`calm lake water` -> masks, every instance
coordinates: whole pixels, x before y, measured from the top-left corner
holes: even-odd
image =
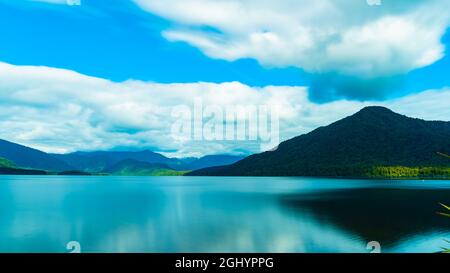
[[[435,214],[440,211],[439,202],[450,204],[450,181],[377,181],[294,178],[220,178],[198,177],[73,177],[51,176],[0,176],[0,252],[68,252],[66,246],[69,241],[79,241],[82,252],[370,252],[366,248],[368,241],[379,241],[383,252],[435,252],[449,245],[443,240],[450,237],[450,220]]]

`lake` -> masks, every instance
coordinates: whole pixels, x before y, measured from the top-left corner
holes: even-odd
[[[443,240],[450,237],[450,219],[435,214],[441,210],[439,202],[450,204],[450,181],[389,181],[321,179],[317,178],[189,177],[106,177],[32,176],[0,176],[0,252],[69,252],[65,247],[70,240],[79,242],[82,252],[361,252],[371,252],[366,247],[369,241],[379,241],[382,252],[435,252],[450,245]]]

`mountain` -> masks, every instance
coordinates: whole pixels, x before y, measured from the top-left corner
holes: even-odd
[[[151,163],[139,161],[131,159],[126,159],[119,162],[111,167],[103,170],[103,172],[114,175],[133,176],[171,176],[182,175],[184,172],[177,171],[171,168],[164,164],[158,163]]]
[[[17,167],[24,168],[44,170],[55,171],[61,171],[73,169],[68,164],[56,158],[51,155],[41,151],[17,144],[3,140],[0,140],[0,157],[8,160],[14,162]]]
[[[135,152],[109,151],[87,152],[78,152],[67,154],[53,154],[54,157],[59,159],[74,167],[74,169],[87,172],[96,173],[101,172],[105,169],[110,168],[122,161],[128,159],[149,163],[158,163],[170,165],[175,165],[182,164],[176,159],[168,158],[162,155],[148,150]]]
[[[100,173],[107,169],[112,167],[120,162],[128,159],[153,164],[163,164],[170,169],[178,171],[188,171],[214,166],[231,164],[243,158],[242,157],[227,155],[212,155],[199,158],[168,158],[158,153],[147,150],[141,151],[106,151],[84,152],[78,152],[66,154],[50,154],[31,148],[3,140],[0,140],[0,167],[12,167],[5,165],[14,164],[14,168],[34,169],[55,172],[64,173],[68,171],[72,173]]]
[[[195,170],[212,167],[216,166],[229,165],[234,163],[244,158],[243,156],[225,155],[209,155],[193,160],[190,162],[184,164],[184,169],[187,170]]]
[[[352,116],[345,118],[325,127],[321,127],[311,132],[286,141],[280,144],[276,150],[250,156],[232,165],[199,170],[188,175],[234,176],[311,176],[356,177],[439,177],[450,178],[450,160],[444,156],[450,154],[450,122],[436,121],[428,121],[411,118],[395,113],[385,107],[367,107]]]
[[[0,157],[0,174],[3,175],[43,175],[47,174],[45,171],[35,170],[22,169],[18,168],[17,167],[15,163],[7,159]]]
[[[49,174],[45,171],[39,170],[23,169],[13,168],[0,167],[0,175],[46,175]]]
[[[78,152],[67,154],[51,154],[56,158],[63,161],[77,170],[94,173],[98,173],[113,166],[118,163],[124,160],[129,159],[142,162],[164,164],[172,169],[180,171],[193,170],[215,166],[232,164],[243,158],[243,157],[229,155],[212,155],[199,158],[169,158],[157,153],[147,150],[142,151],[132,152],[110,151],[86,152]]]

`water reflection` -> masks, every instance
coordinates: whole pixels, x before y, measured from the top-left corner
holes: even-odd
[[[450,222],[436,215],[437,203],[448,201],[450,189],[444,182],[431,182],[428,187],[416,182],[391,183],[367,181],[290,178],[208,178],[186,177],[40,177],[2,176],[0,180],[0,252],[66,252],[65,243],[75,240],[81,243],[83,252],[366,252],[367,241],[377,240],[381,242],[385,251],[403,252],[414,251],[432,252],[446,234],[450,234]]]
[[[440,210],[439,203],[450,199],[449,190],[416,189],[370,188],[368,189],[354,189],[313,194],[307,198],[293,194],[288,194],[279,199],[282,203],[300,214],[306,209],[342,228],[360,236],[366,241],[376,240],[386,247],[392,247],[414,236],[421,236],[425,234],[438,234],[445,235],[450,229],[450,220],[435,214]],[[428,238],[436,237],[428,235]]]

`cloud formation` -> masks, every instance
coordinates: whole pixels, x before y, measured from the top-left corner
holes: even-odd
[[[175,22],[177,26],[164,32],[166,38],[173,41],[185,41],[199,48],[211,57],[229,60],[244,58],[255,58],[265,65],[278,67],[295,66],[310,72],[339,72],[346,75],[370,77],[385,76],[405,72],[431,64],[443,56],[444,48],[440,41],[449,22],[450,16],[447,11],[449,6],[448,1],[413,1],[391,4],[387,0],[382,9],[367,5],[365,0],[284,1],[238,0],[170,0],[166,1],[148,0],[134,0],[143,8]]]
[[[385,80],[394,76],[403,75],[415,69],[430,65],[444,56],[445,46],[440,41],[450,23],[450,2],[446,0],[383,1],[381,6],[369,6],[366,0],[323,0],[319,1],[299,0],[285,0],[281,1],[261,0],[133,0],[143,9],[173,22],[172,28],[163,31],[163,36],[170,41],[181,41],[198,48],[209,57],[231,61],[246,58],[256,59],[263,65],[269,67],[297,67],[313,74],[342,76],[357,81]],[[348,85],[338,83],[332,87],[339,93],[360,99],[377,96],[359,89],[359,94],[346,94]],[[357,91],[351,88],[350,93]],[[328,92],[317,87],[322,92]],[[384,93],[382,87],[379,92]]]
[[[366,103],[342,100],[321,104],[317,104],[308,100],[308,89],[304,87],[267,86],[262,88],[255,88],[236,82],[218,84],[214,83],[164,84],[136,81],[129,81],[118,83],[99,78],[91,77],[68,70],[34,66],[18,66],[0,62],[0,138],[31,146],[50,152],[67,152],[80,150],[139,149],[148,148],[157,151],[186,156],[225,153],[250,153],[259,152],[259,144],[246,141],[210,141],[176,140],[171,138],[171,129],[176,120],[172,115],[173,108],[180,105],[193,106],[195,98],[201,98],[205,105],[218,105],[222,107],[241,105],[278,105],[280,109],[280,130],[281,140],[285,140],[327,124],[351,114],[372,103]],[[398,112],[412,116],[428,119],[447,120],[450,115],[448,104],[450,100],[450,89],[433,90],[391,101],[387,101],[382,104]]]

